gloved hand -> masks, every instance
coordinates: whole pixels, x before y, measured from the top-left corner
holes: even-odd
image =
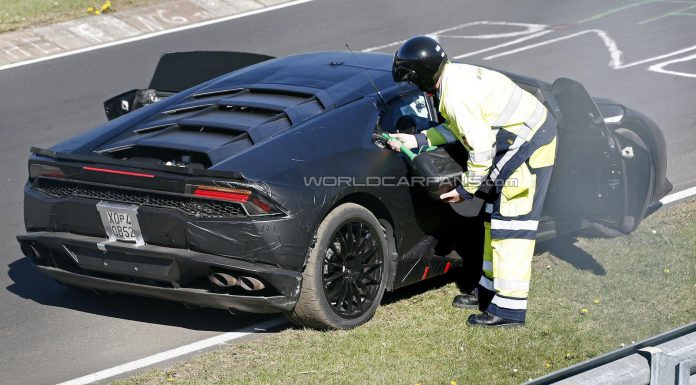
[[[396,133],[391,135],[393,138],[398,139],[399,142],[388,140],[388,144],[391,149],[395,151],[400,152],[400,147],[402,143],[408,148],[410,149],[418,147],[417,141],[414,135],[408,134]]]

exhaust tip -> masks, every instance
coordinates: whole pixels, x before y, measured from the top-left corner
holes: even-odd
[[[265,285],[259,280],[255,278],[243,276],[239,278],[239,286],[248,291],[256,291],[261,290],[265,288]]]
[[[212,273],[208,276],[212,284],[218,287],[223,288],[233,287],[233,286],[237,285],[237,279],[228,274],[222,273]]]

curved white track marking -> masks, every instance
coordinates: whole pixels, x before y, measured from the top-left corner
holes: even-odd
[[[461,29],[461,27],[436,32],[435,35],[442,37],[468,39],[493,39],[514,37],[527,35],[544,30],[544,29],[549,26],[541,24],[513,23],[507,22],[502,22],[483,21],[479,22],[470,23],[466,26],[481,25],[510,26],[521,27],[526,27],[527,30],[508,32],[493,34],[469,35],[452,35],[446,34],[446,32],[453,31],[457,29]]]
[[[607,32],[599,29],[591,29],[560,37],[547,40],[500,53],[483,58],[485,60],[489,60],[504,56],[513,54],[565,40],[577,37],[586,34],[593,33],[600,37],[610,54],[610,59],[609,66],[613,69],[623,69],[639,65],[684,53],[696,50],[696,45],[668,53],[629,63],[624,64],[622,60],[623,52],[619,49],[615,40],[611,38]],[[682,76],[687,76],[692,74],[675,73],[671,74],[678,74]],[[689,59],[677,60],[682,61],[690,60],[690,55]],[[674,60],[666,63],[678,62]]]
[[[696,50],[696,45],[689,47],[675,51],[665,54],[649,58],[638,61],[624,65],[616,69],[621,69],[643,64],[654,61],[673,56],[691,51]]]
[[[220,23],[232,20],[254,15],[292,6],[310,2],[314,0],[296,0],[290,2],[242,13],[183,26],[147,34],[136,36],[122,40],[115,41],[53,55],[0,66],[0,71],[23,66],[41,62],[79,54],[138,41],[169,34]]]
[[[425,34],[438,40],[441,37],[470,39],[491,39],[513,37],[530,34],[544,30],[548,26],[543,24],[516,23],[512,22],[480,21],[476,21],[459,25]],[[464,28],[479,25],[490,25],[503,26],[524,27],[528,29],[521,31],[507,32],[496,34],[470,35],[445,35],[446,33],[458,30]],[[406,40],[401,40],[382,45],[371,47],[363,50],[363,52],[371,52],[380,50],[402,44]]]
[[[545,35],[551,32],[548,25],[539,24],[487,21],[477,21],[463,24],[426,34],[438,40],[442,38],[488,40],[521,36],[520,38],[482,49],[453,56],[453,59],[459,59],[510,46]],[[554,38],[484,57],[483,60],[490,60],[536,48],[588,34],[595,34],[601,39],[610,55],[609,67],[616,70],[628,68],[671,57],[696,50],[696,45],[675,51],[628,63],[624,63],[622,59],[623,55],[616,42],[606,31],[599,29],[590,29],[571,34]],[[505,32],[494,34],[468,35],[457,35],[460,29],[480,25],[525,27],[523,31]],[[647,69],[659,73],[696,78],[696,74],[665,70],[666,66],[674,63],[693,60],[694,54],[686,57],[655,64]],[[399,45],[405,40],[401,40],[382,45],[368,48],[362,51],[367,52],[377,51]]]
[[[696,195],[696,187],[692,187],[673,194],[668,195],[662,198],[659,202],[664,205],[671,203]]]
[[[618,48],[616,43],[604,30],[592,29],[544,41],[493,55],[484,58],[484,60],[489,60],[525,51],[550,44],[569,39],[586,34],[593,33],[597,34],[602,40],[609,51],[611,60],[610,60],[609,65],[613,68],[618,69],[622,64],[621,57],[623,53]]]
[[[516,23],[517,22],[490,21],[475,21],[436,31],[428,34],[437,36],[457,38],[476,39],[487,39],[513,37],[524,35],[540,31],[546,28],[548,26],[544,24]],[[524,27],[528,29],[521,31],[506,32],[495,34],[469,35],[445,35],[446,33],[467,27],[476,26],[481,25],[507,26],[518,27]]]
[[[553,31],[548,30],[544,30],[518,39],[517,39],[504,43],[494,46],[486,48],[480,50],[458,55],[452,58],[455,59],[460,59],[466,57],[473,56],[482,53],[512,45],[544,35],[549,33]]]
[[[687,77],[696,78],[696,74],[683,72],[673,71],[667,70],[663,68],[669,65],[675,63],[688,61],[696,59],[696,54],[692,54],[692,55],[655,64],[649,67],[648,70],[659,73],[670,74],[670,75],[681,76]]]
[[[277,318],[268,321],[247,327],[235,332],[230,332],[219,335],[187,345],[114,367],[58,384],[59,385],[83,385],[106,379],[169,360],[218,345],[253,334],[258,331],[262,331],[282,325],[287,322],[284,318]]]

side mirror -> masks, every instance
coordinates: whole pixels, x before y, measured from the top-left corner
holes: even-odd
[[[108,120],[112,120],[142,107],[156,102],[172,94],[170,93],[161,93],[151,89],[142,90],[136,89],[119,95],[104,102],[104,107]]]
[[[132,90],[114,97],[104,102],[104,109],[108,120],[112,120],[118,117],[126,114],[134,110],[134,106],[136,97],[139,90]]]

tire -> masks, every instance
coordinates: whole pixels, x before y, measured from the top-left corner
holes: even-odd
[[[358,326],[371,319],[381,301],[390,272],[390,265],[387,260],[387,241],[385,231],[375,216],[368,209],[353,203],[347,203],[339,206],[330,212],[318,227],[315,245],[310,250],[307,264],[304,271],[300,294],[294,309],[287,314],[288,318],[297,325],[318,329],[350,329]]]

